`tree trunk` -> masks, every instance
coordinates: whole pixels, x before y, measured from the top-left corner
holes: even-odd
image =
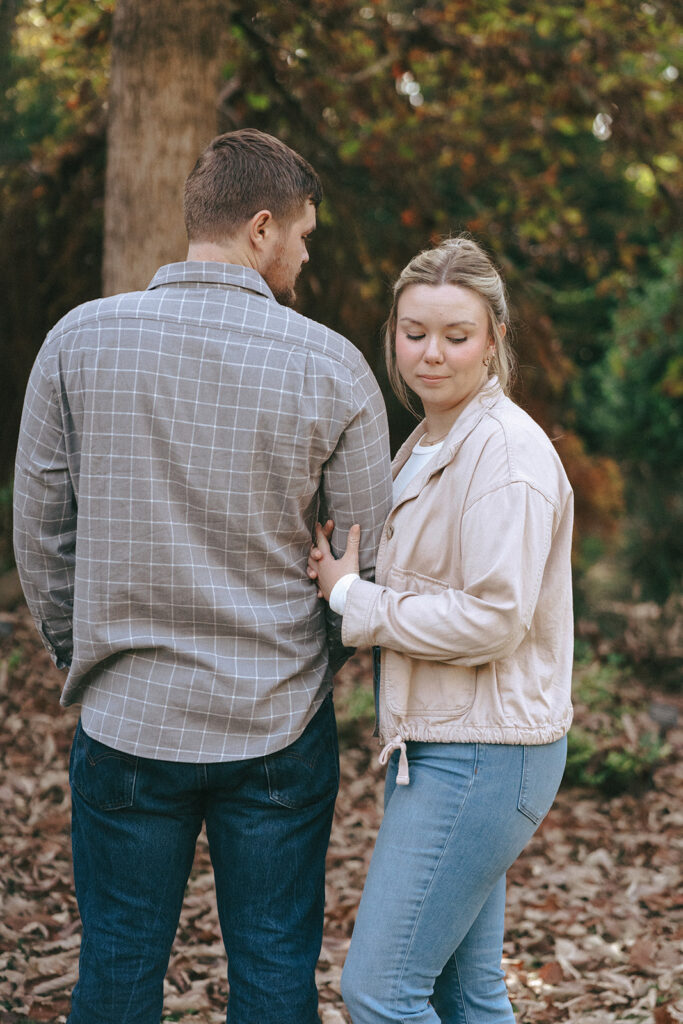
[[[118,0],[113,21],[106,185],[103,284],[105,295],[145,288],[159,265],[185,259],[187,246],[182,213],[183,184],[201,150],[216,133],[222,43],[225,39],[230,5],[224,0]]]

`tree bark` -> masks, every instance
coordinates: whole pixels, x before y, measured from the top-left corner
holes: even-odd
[[[185,259],[187,244],[182,213],[183,184],[201,150],[216,133],[222,45],[227,35],[229,4],[224,0],[118,0],[114,16],[108,122],[103,281],[105,295],[145,288],[159,265]]]

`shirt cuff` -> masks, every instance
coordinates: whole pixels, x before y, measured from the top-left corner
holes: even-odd
[[[335,584],[330,594],[329,603],[330,608],[338,614],[343,615],[348,591],[355,580],[359,579],[359,575],[355,573],[350,573],[341,577]]]

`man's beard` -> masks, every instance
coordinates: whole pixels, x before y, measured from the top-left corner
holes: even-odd
[[[269,266],[262,271],[262,275],[271,289],[277,302],[286,306],[293,306],[296,299],[295,285],[298,274],[292,280],[285,263],[284,250],[280,250],[274,256]],[[284,278],[290,278],[287,283],[283,283]]]
[[[281,287],[270,285],[273,294],[277,302],[288,307],[293,307],[296,300],[296,292],[293,286]]]

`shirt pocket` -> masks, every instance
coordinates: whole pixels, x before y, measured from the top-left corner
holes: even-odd
[[[442,662],[422,659],[385,648],[384,656],[382,686],[387,707],[396,716],[413,716],[430,720],[431,725],[446,724],[454,718],[464,716],[473,706],[476,693],[477,671],[474,667],[448,665]],[[443,593],[452,588],[449,584],[435,578],[403,568],[392,568],[388,573],[387,584],[392,590],[428,595]],[[429,623],[425,621],[424,629],[429,630]]]

